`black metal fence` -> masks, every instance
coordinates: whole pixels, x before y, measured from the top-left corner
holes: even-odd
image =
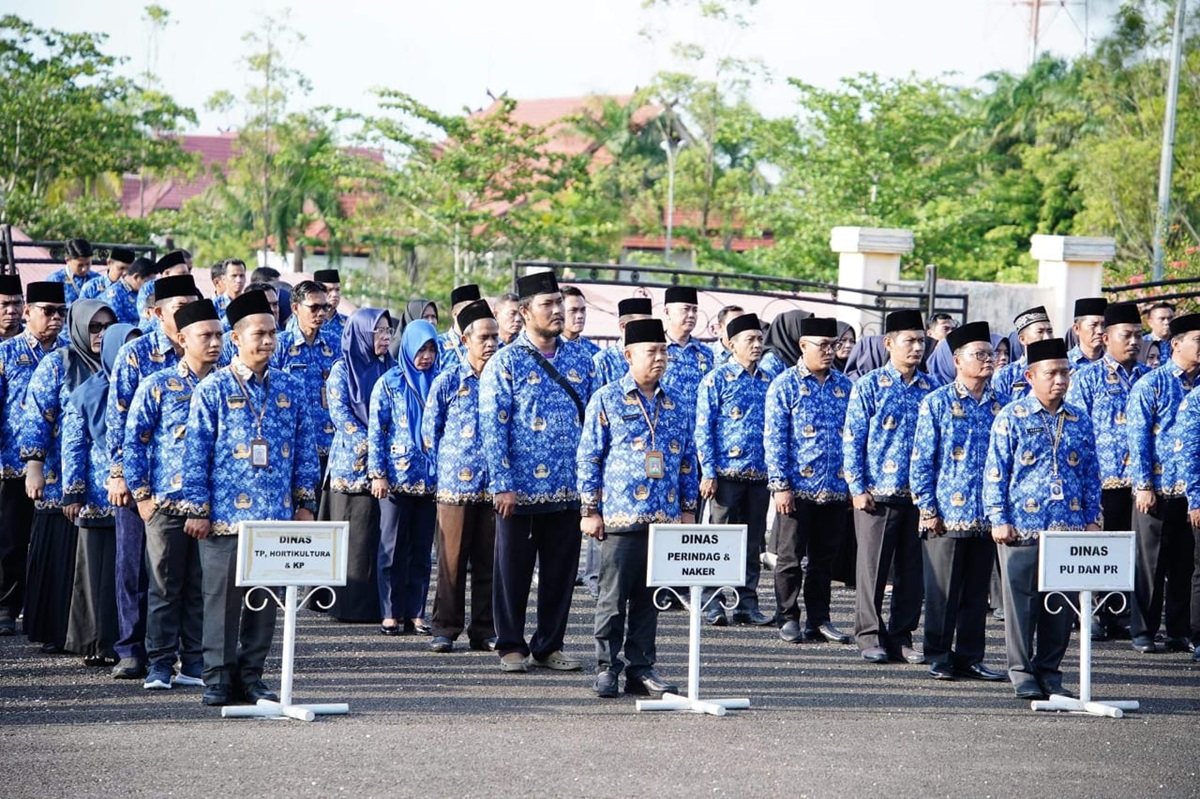
[[[1200,277],[1188,277],[1107,287],[1101,289],[1107,294],[1113,295],[1113,301],[1124,300],[1135,300],[1141,302],[1177,302],[1185,300],[1200,300]],[[1144,296],[1144,292],[1156,289],[1168,289],[1167,293]],[[1143,293],[1143,296],[1124,296],[1135,292]],[[1177,287],[1184,290],[1172,291]],[[1189,286],[1192,290],[1186,290]]]
[[[13,240],[12,225],[0,225],[0,274],[16,274],[16,264],[65,264],[66,241],[43,241],[39,240],[23,241]],[[147,257],[153,260],[157,260],[157,247],[153,245],[120,243],[92,242],[93,252],[93,264],[104,265],[112,248],[124,248],[133,251],[135,255]],[[30,251],[37,249],[45,250],[50,254],[48,258]]]

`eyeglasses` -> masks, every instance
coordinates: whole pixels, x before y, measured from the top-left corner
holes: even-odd
[[[300,303],[301,306],[306,308],[315,313],[322,313],[329,312],[333,306],[328,303],[321,304],[309,303]]]
[[[114,322],[91,322],[88,326],[88,331],[91,335],[102,333],[114,324]]]
[[[377,329],[373,331],[376,338],[391,338],[392,332],[390,328],[384,328],[382,329]]]
[[[837,341],[818,342],[809,340],[801,340],[801,343],[817,349],[819,352],[833,352],[837,349],[838,343]]]
[[[67,314],[67,305],[43,305],[35,304],[31,307],[37,308],[48,317],[54,317],[65,318]]]
[[[969,357],[981,362],[990,362],[995,360],[995,353],[990,351],[975,351],[968,353],[964,353],[962,357]]]

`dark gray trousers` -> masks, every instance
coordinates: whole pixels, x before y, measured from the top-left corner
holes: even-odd
[[[246,686],[260,679],[274,633],[277,605],[269,597],[264,609],[255,611],[246,607],[244,601],[248,588],[236,587],[237,535],[210,536],[199,542],[204,602],[203,617],[203,678],[206,685],[223,684],[235,686]]]
[[[843,536],[847,518],[845,502],[822,504],[796,500],[792,514],[779,514],[776,518],[776,542],[775,591],[779,624],[801,620],[800,599],[802,593],[806,618],[806,629],[813,630],[830,621],[830,604],[833,561]],[[807,569],[802,568],[802,560],[807,557]]]
[[[1183,498],[1166,498],[1158,495],[1154,509],[1148,514],[1133,509],[1133,527],[1136,534],[1136,559],[1134,601],[1130,621],[1130,631],[1133,636],[1154,636],[1160,629],[1165,605],[1167,637],[1190,637],[1194,620],[1190,619],[1190,606],[1194,603],[1192,590],[1194,551],[1193,533],[1187,513],[1187,500]]]
[[[928,663],[946,663],[959,668],[982,662],[984,656],[988,590],[995,557],[995,545],[990,537],[954,538],[940,535],[923,540],[925,609],[924,614],[924,653]]]
[[[656,661],[656,636],[658,611],[653,602],[653,589],[646,586],[648,531],[610,534],[600,542],[600,565],[599,590],[594,619],[598,670],[611,669],[619,673],[628,663],[628,675],[637,677],[653,668]],[[623,648],[625,662],[619,655]]]
[[[167,515],[157,509],[146,524],[146,540],[148,576],[146,632],[147,662],[173,664],[178,651],[181,663],[186,667],[202,661],[203,607],[202,579],[198,541],[184,533],[185,517]]]
[[[910,503],[877,502],[873,512],[854,511],[857,545],[855,637],[860,650],[880,646],[897,656],[901,647],[912,645],[913,632],[917,629],[920,620],[923,590],[921,543],[918,532],[918,509]],[[882,606],[890,569],[893,574],[893,587],[888,622],[885,629],[882,619]]]
[[[1051,612],[1045,606],[1047,595],[1038,591],[1038,546],[1017,546],[999,545],[999,549],[1004,587],[1005,631],[1009,678],[1014,686],[1018,687],[1032,682],[1053,685],[1061,683],[1062,675],[1060,665],[1067,648],[1074,614],[1059,595],[1054,595],[1049,601]]]
[[[716,494],[710,504],[711,524],[747,524],[747,538],[744,587],[739,588],[738,611],[756,609],[760,606],[757,591],[761,575],[761,555],[764,542],[769,496],[766,484],[738,481],[717,477]],[[712,592],[710,588],[704,595],[706,601]]]

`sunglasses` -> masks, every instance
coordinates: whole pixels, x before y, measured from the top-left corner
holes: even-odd
[[[67,314],[67,306],[63,305],[45,305],[35,304],[31,307],[37,308],[48,317],[54,317],[65,318]]]

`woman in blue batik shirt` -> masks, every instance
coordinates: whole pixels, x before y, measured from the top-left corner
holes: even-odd
[[[328,519],[350,523],[346,585],[337,589],[335,602],[329,611],[333,617],[343,622],[378,622],[381,618],[379,592],[376,573],[380,536],[380,504],[371,493],[367,470],[369,407],[372,391],[379,380],[395,363],[389,352],[391,336],[391,318],[387,311],[363,307],[352,314],[344,327],[341,339],[342,356],[331,367],[327,385],[329,412],[335,428],[329,455]]]
[[[105,330],[117,321],[110,307],[98,300],[77,300],[69,309],[67,323],[69,345],[42,360],[31,379],[26,392],[21,437],[21,456],[27,463],[27,493],[35,502],[35,515],[30,537],[26,571],[25,632],[31,642],[42,643],[42,652],[57,653],[65,649],[76,558],[77,534],[73,519],[64,514],[63,499],[66,483],[61,470],[62,465],[60,432],[63,413],[69,394],[100,368],[100,348]]]
[[[110,466],[107,445],[107,400],[111,377],[120,348],[128,341],[142,333],[130,324],[115,324],[104,331],[99,370],[75,389],[64,403],[62,427],[63,495],[64,514],[79,527],[66,649],[83,655],[85,666],[110,667],[119,661],[113,648],[118,635],[115,578],[116,553],[115,516],[108,500],[107,481]]]
[[[372,495],[381,500],[378,580],[383,634],[417,633],[428,636],[433,632],[423,619],[430,579],[431,551],[436,519],[434,468],[423,446],[420,432],[425,404],[436,372],[437,330],[427,321],[419,319],[406,323],[398,347],[397,365],[386,373],[376,385],[371,395],[369,427],[368,468]]]

